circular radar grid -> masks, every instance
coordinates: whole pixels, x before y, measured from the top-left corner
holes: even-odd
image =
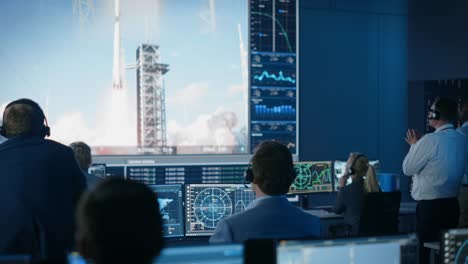
[[[303,190],[310,186],[312,178],[312,173],[310,169],[310,165],[306,164],[296,164],[295,168],[297,175],[297,176],[293,183],[293,188],[297,189],[298,190]]]
[[[210,228],[215,228],[219,220],[232,214],[232,202],[227,192],[226,192],[221,189],[217,188],[206,188],[199,193],[195,198],[193,208],[194,213],[197,220],[199,222],[204,226]]]

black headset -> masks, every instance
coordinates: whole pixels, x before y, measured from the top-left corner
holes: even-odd
[[[430,108],[428,115],[428,118],[434,120],[439,120],[441,116],[438,107],[438,103],[440,99],[438,96],[434,101]]]
[[[36,124],[32,124],[32,127],[30,135],[39,136],[43,138],[50,136],[50,128],[48,125],[47,119],[43,111],[39,105],[35,102],[29,99],[23,98],[24,99],[19,99],[12,102],[7,105],[3,113],[2,124],[0,128],[0,133],[3,137],[7,137],[7,133],[5,125],[5,113],[8,108],[14,105],[24,104],[30,106],[35,114],[34,118],[33,123],[35,123],[36,119],[41,122],[41,125],[38,129]]]
[[[244,172],[244,184],[247,183],[252,183],[254,180],[254,175],[252,167],[252,163],[253,157],[249,162],[248,166]],[[297,176],[297,172],[293,164],[290,169],[290,175],[292,178],[292,182]]]
[[[353,175],[355,173],[354,166],[359,158],[364,157],[366,156],[363,154],[358,154],[356,158],[353,161],[348,171],[348,175]]]

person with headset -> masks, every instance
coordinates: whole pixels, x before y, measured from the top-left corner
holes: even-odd
[[[50,136],[50,129],[43,111],[37,103],[29,99],[19,99],[7,105],[3,114],[3,122],[0,133],[9,140],[0,145],[0,211],[2,215],[0,219],[0,254],[29,254],[36,260],[57,260],[62,258],[66,252],[73,247],[75,226],[74,215],[79,197],[86,188],[85,178],[77,164],[71,148],[44,138]]]
[[[336,202],[334,209],[335,213],[339,214],[344,213],[344,223],[351,225],[351,234],[356,235],[358,232],[359,223],[365,194],[372,192],[380,192],[381,190],[378,184],[374,167],[369,164],[369,160],[364,154],[356,153],[350,153],[346,167],[346,173],[340,178],[339,185],[339,189]],[[350,177],[352,179],[352,183],[348,185],[345,185]]]
[[[275,141],[265,141],[258,146],[248,168],[245,173],[245,178],[247,182],[251,182],[252,188],[257,198],[242,212],[219,221],[214,234],[210,237],[210,243],[241,243],[245,240],[259,238],[294,238],[313,237],[318,235],[316,230],[319,230],[319,220],[301,209],[289,203],[285,196],[296,176],[291,154],[287,147]]]
[[[425,242],[438,241],[442,230],[457,227],[459,215],[459,204],[457,198],[465,166],[465,139],[463,135],[455,130],[453,123],[457,120],[458,111],[456,102],[447,98],[436,98],[428,113],[429,125],[434,128],[435,132],[426,134],[422,138],[417,131],[411,129],[407,130],[406,140],[410,148],[403,162],[403,171],[406,176],[413,176],[411,195],[417,202],[416,216],[417,220],[416,230],[419,242],[419,256],[422,263],[428,263],[430,251],[423,246]]]

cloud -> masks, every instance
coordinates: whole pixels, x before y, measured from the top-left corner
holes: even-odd
[[[130,110],[127,95],[125,91],[109,91],[106,102],[101,105],[102,112],[97,116],[96,127],[89,127],[85,120],[83,113],[77,112],[63,113],[51,127],[51,139],[55,140],[63,144],[69,144],[75,141],[83,141],[92,146],[136,146],[136,121],[129,119]]]
[[[237,145],[236,136],[233,130],[238,125],[238,119],[235,113],[219,107],[213,114],[205,114],[198,116],[194,122],[186,126],[182,126],[174,120],[169,121],[167,126],[168,136],[168,144],[173,146],[184,147],[196,146],[215,147],[219,151],[230,152]],[[178,150],[179,154],[182,151]]]
[[[85,122],[83,114],[78,112],[74,112],[61,115],[53,125],[51,125],[51,139],[62,143],[67,145],[75,141],[83,141],[91,145],[96,144],[96,134],[93,130],[88,128]]]
[[[10,102],[5,102],[7,103],[2,103],[0,106],[0,114],[1,112],[0,116],[1,120],[0,118],[1,121],[3,117],[3,113],[6,107],[9,103]]]
[[[198,82],[196,83],[192,83],[188,85],[182,89],[176,92],[173,96],[169,96],[167,99],[167,103],[170,104],[183,104],[194,103],[205,96],[207,93],[209,87],[208,83],[204,82]]]

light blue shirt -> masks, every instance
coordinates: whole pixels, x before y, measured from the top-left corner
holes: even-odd
[[[450,123],[440,127],[433,133],[426,134],[415,144],[411,145],[410,149],[403,162],[403,173],[408,176],[413,176],[413,184],[411,194],[415,200],[431,200],[435,199],[456,197],[458,194],[460,183],[464,173],[465,167],[465,137],[455,129]]]
[[[467,161],[465,167],[465,172],[462,181],[463,184],[468,184],[468,122],[465,122],[461,127],[456,130],[465,135],[466,143],[466,157]]]

